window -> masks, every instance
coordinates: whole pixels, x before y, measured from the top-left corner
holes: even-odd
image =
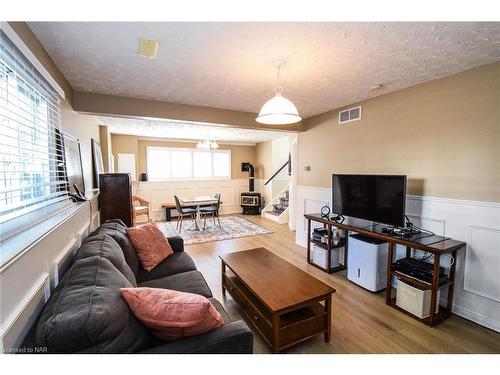
[[[193,178],[207,178],[212,177],[213,173],[212,172],[212,157],[213,153],[209,151],[193,151]]]
[[[230,154],[220,151],[216,151],[212,153],[213,159],[213,177],[226,177],[230,175],[231,165],[231,161]]]
[[[195,180],[218,179],[231,179],[231,150],[202,150],[186,148],[175,148],[147,147],[147,167],[148,179],[152,181],[167,180]]]
[[[15,218],[57,202],[68,201],[67,183],[61,137],[59,132],[60,118],[60,97],[6,36],[3,32],[0,32],[0,127],[1,131],[0,144],[0,223],[4,223]],[[2,228],[6,234],[7,226]]]
[[[187,179],[191,178],[192,174],[191,168],[192,164],[192,155],[191,150],[187,149],[171,149],[170,152],[171,170],[171,174],[170,178],[175,179]]]

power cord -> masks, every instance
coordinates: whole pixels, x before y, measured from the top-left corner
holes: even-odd
[[[406,222],[406,226],[409,227],[411,232],[413,232],[413,228],[415,228],[421,232],[427,233],[433,236],[436,234],[434,232],[424,229],[412,223],[410,219],[409,219],[407,215],[405,215]],[[416,233],[418,233],[417,231]]]
[[[433,258],[434,255],[425,251],[422,257],[416,258],[418,257],[414,257],[419,260],[425,261],[431,258]],[[447,266],[441,266],[445,268],[450,268],[455,262],[455,258],[450,254],[446,254],[450,258],[450,262]]]

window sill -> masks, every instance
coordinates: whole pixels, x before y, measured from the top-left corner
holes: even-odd
[[[29,228],[0,243],[0,272],[6,268],[16,260],[27,252],[38,242],[48,235],[60,225],[81,210],[88,206],[91,202],[87,201],[88,202],[75,203],[69,207],[64,209],[56,214]]]

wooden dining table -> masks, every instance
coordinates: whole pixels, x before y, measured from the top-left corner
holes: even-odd
[[[201,230],[198,224],[198,220],[200,219],[200,207],[215,204],[217,203],[217,199],[212,196],[196,196],[192,198],[179,198],[181,205],[187,207],[196,207],[196,216],[194,222],[194,228],[190,228],[187,230],[192,230],[199,231]]]

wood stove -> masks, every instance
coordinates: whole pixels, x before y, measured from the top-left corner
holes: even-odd
[[[260,193],[252,192],[241,193],[241,206],[244,214],[253,215],[259,215],[260,213],[261,201],[261,197]]]
[[[243,214],[254,215],[259,215],[261,206],[261,194],[254,191],[254,168],[252,164],[245,161],[242,165],[242,172],[249,172],[249,192],[241,193],[241,205]]]

